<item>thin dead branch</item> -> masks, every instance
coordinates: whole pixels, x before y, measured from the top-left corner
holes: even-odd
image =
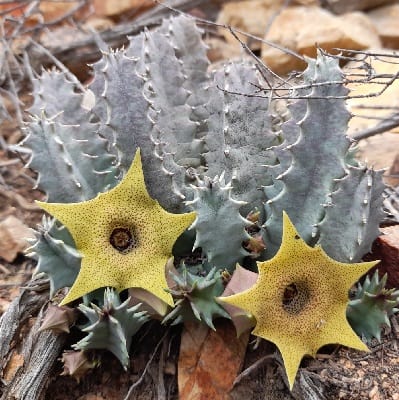
[[[390,117],[388,117],[380,122],[374,126],[370,128],[365,129],[359,132],[352,136],[353,139],[357,141],[368,138],[372,136],[386,132],[396,128],[399,126],[399,114],[395,114]]]
[[[50,372],[53,367],[66,340],[66,335],[57,335],[49,331],[39,333],[40,317],[43,308],[48,301],[49,280],[37,279],[29,282],[26,287],[22,287],[20,294],[10,305],[0,319],[0,371],[4,371],[14,354],[23,357],[24,363],[15,372],[14,378],[7,384],[3,379],[1,383],[2,395],[1,400],[18,399],[37,399],[41,397],[50,377]],[[19,338],[23,327],[30,324],[35,316],[39,316],[31,328],[27,338],[22,343]]]
[[[134,399],[131,397],[134,391],[143,381],[154,358],[157,353],[160,346],[164,341],[168,335],[169,333],[169,328],[163,335],[155,347],[141,375],[131,386],[127,394],[124,398],[124,400],[129,400]]]
[[[269,354],[262,357],[247,368],[236,377],[233,383],[233,387],[234,387],[239,384],[242,380],[250,375],[264,365],[265,363],[271,361],[269,360],[274,360],[278,361],[278,359],[275,354]]]

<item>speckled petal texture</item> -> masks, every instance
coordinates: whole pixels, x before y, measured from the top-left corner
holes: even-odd
[[[195,220],[195,213],[173,214],[166,212],[158,203],[149,196],[145,185],[139,149],[130,168],[121,182],[114,189],[100,194],[95,198],[86,202],[66,204],[37,202],[41,207],[60,221],[67,227],[74,239],[78,250],[83,256],[81,269],[77,278],[62,304],[68,303],[97,288],[111,286],[119,291],[133,287],[139,287],[149,291],[169,304],[173,306],[173,298],[163,289],[168,287],[165,277],[165,265],[172,252],[173,245],[178,237]],[[111,245],[110,240],[113,231],[118,228],[126,229],[131,232],[133,239],[132,249],[123,253]]]
[[[253,333],[276,344],[282,354],[290,387],[292,388],[302,358],[306,355],[314,356],[319,348],[327,344],[337,343],[361,350],[368,351],[367,347],[353,331],[346,319],[346,311],[348,300],[348,292],[352,285],[378,262],[371,262],[348,264],[338,262],[332,259],[319,247],[310,247],[302,240],[288,216],[284,212],[283,225],[283,237],[281,246],[277,254],[270,260],[258,263],[259,277],[255,285],[246,291],[232,296],[219,298],[220,301],[235,305],[250,313],[256,318],[257,324]],[[296,300],[289,306],[286,301],[287,291],[293,284],[297,291]]]

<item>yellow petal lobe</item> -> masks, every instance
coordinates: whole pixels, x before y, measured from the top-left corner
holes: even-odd
[[[108,192],[98,194],[95,198],[84,202],[67,204],[36,202],[45,210],[65,225],[71,234],[78,250],[82,255],[81,269],[76,280],[61,305],[66,304],[100,287],[113,287],[120,291],[128,288],[137,287],[147,290],[173,307],[173,297],[163,289],[167,287],[165,275],[165,264],[172,254],[172,248],[176,240],[195,219],[195,213],[173,214],[164,210],[157,201],[151,198],[146,189],[139,150],[138,149],[131,166],[120,183]]]
[[[254,286],[243,292],[227,297],[219,297],[218,300],[237,306],[254,316],[257,322],[253,334],[275,343],[282,355],[291,390],[301,361],[305,355],[315,356],[319,348],[327,344],[339,344],[365,351],[369,350],[351,328],[346,318],[346,311],[348,300],[348,291],[369,269],[378,263],[378,261],[348,264],[336,261],[329,257],[319,246],[310,247],[301,238],[286,213],[283,215],[283,235],[281,247],[272,259],[262,262],[258,262],[259,276]]]

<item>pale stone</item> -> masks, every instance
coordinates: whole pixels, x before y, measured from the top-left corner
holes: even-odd
[[[383,89],[383,86],[370,83],[354,83],[347,85],[351,91],[350,96],[358,98],[352,98],[347,101],[348,108],[354,116],[349,123],[349,134],[354,135],[364,130],[375,126],[382,120],[387,118],[399,108],[399,80],[394,80],[379,96],[373,96]],[[367,159],[369,164],[377,168],[389,168],[393,163],[398,152],[399,146],[399,128],[396,128],[391,131],[383,134],[379,134],[359,142],[360,159]],[[391,62],[391,58],[379,56],[378,59],[371,59],[371,65],[376,74],[386,75],[386,78],[379,78],[378,81],[384,81],[388,83],[391,77],[398,72],[398,65]],[[359,73],[365,78],[367,71],[361,68],[362,64],[358,62],[349,62],[343,70],[354,75],[348,77],[354,79],[361,79],[361,76],[354,76]],[[373,49],[369,52],[380,54],[393,54],[392,50],[382,49]]]
[[[93,2],[96,15],[103,16],[107,17],[121,14],[125,12],[130,11],[134,14],[138,14],[154,6],[156,2],[149,0],[117,0],[119,1],[111,0],[94,0]]]
[[[252,0],[248,1],[237,1],[225,3],[219,14],[217,21],[218,24],[230,26],[237,29],[259,38],[263,38],[269,20],[278,10],[283,5],[283,0]],[[238,34],[238,37],[253,50],[260,49],[262,43],[247,36]],[[236,39],[227,28],[220,27],[218,32],[225,38],[228,43],[232,43],[236,46],[240,46]]]
[[[35,238],[31,229],[30,229],[17,218],[11,215],[4,220],[0,222],[0,257],[8,262],[12,262],[17,256],[17,254],[22,252],[28,247],[28,243],[27,239]]]
[[[76,10],[80,2],[77,0],[75,1],[68,1],[50,2],[46,1],[40,2],[39,6],[39,10],[44,19],[45,22],[49,22],[55,20],[62,19],[66,15]],[[83,16],[88,10],[88,6],[84,8],[79,8],[79,13],[74,14],[74,17],[79,16],[79,14]]]
[[[239,59],[246,54],[243,53],[243,48],[235,43],[226,42],[219,38],[213,37],[205,40],[208,47],[207,52],[208,59],[213,63],[221,61]]]
[[[316,0],[296,0],[296,1],[292,3],[296,3],[300,5],[311,6],[318,6],[320,5],[320,1]]]
[[[109,29],[111,29],[115,24],[111,19],[104,17],[92,16],[83,24],[83,28],[86,29],[99,31],[103,31]]]
[[[375,25],[382,41],[383,46],[385,47],[397,49],[399,48],[399,4],[394,4],[382,7],[381,7],[372,11],[368,13],[368,15]]]
[[[278,14],[280,10],[284,8],[285,0],[250,0],[246,1],[238,1],[228,2],[224,4],[218,16],[217,23],[223,25],[230,26],[236,29],[244,32],[261,39],[265,36],[265,32],[272,19]],[[236,35],[253,50],[259,50],[261,47],[261,41],[245,35]],[[236,46],[240,46],[236,39],[227,28],[220,27],[219,32],[226,40],[228,43],[232,43]],[[320,2],[316,0],[296,0],[294,3],[306,5],[316,5]]]
[[[340,14],[352,11],[366,10],[374,8],[387,3],[391,2],[393,0],[323,0],[323,7],[327,8],[336,14]]]
[[[359,50],[380,46],[380,41],[376,29],[367,16],[358,12],[350,13],[340,16],[336,16],[329,12],[318,7],[299,7],[289,7],[281,12],[275,19],[268,34],[266,39],[282,47],[287,48],[301,55],[315,57],[317,46],[329,52],[334,52],[334,48],[339,48]],[[287,73],[295,69],[303,69],[306,65],[301,59],[263,43],[262,48],[262,60],[275,72],[281,74]]]

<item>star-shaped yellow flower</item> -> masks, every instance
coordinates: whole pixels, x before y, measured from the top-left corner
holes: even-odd
[[[315,356],[319,348],[327,344],[340,344],[361,350],[368,351],[367,347],[353,331],[346,319],[346,311],[348,300],[348,291],[356,281],[379,261],[349,264],[338,262],[329,257],[320,246],[310,247],[302,240],[288,216],[284,212],[282,244],[277,254],[270,260],[258,263],[259,276],[255,285],[246,291],[227,297],[218,297],[220,301],[237,306],[253,315],[257,322],[253,334],[275,343],[281,352],[291,390],[302,358],[306,355]]]
[[[139,287],[149,291],[170,305],[174,305],[172,296],[163,289],[168,287],[165,276],[165,265],[172,253],[172,248],[177,238],[195,220],[195,213],[179,214],[168,213],[154,200],[149,195],[146,189],[139,149],[130,168],[121,182],[108,192],[99,194],[96,198],[79,203],[64,204],[37,202],[41,207],[65,225],[73,236],[77,248],[83,257],[80,271],[76,280],[61,305],[68,303],[100,287],[114,287],[119,291],[133,287]]]

